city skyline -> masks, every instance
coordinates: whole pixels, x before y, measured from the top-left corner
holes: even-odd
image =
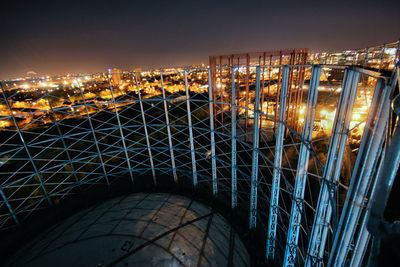
[[[102,72],[111,67],[115,67],[123,69],[168,67],[207,63],[209,55],[290,48],[308,48],[315,51],[340,51],[345,49],[367,47],[398,40],[400,30],[400,18],[396,13],[400,4],[394,1],[385,1],[377,3],[371,1],[320,3],[286,1],[285,3],[273,3],[228,1],[192,3],[178,1],[170,2],[166,5],[159,1],[132,3],[102,1],[81,3],[73,1],[65,3],[53,3],[49,2],[9,4],[5,6],[4,21],[1,26],[4,38],[0,45],[2,63],[0,69],[0,79],[7,79],[25,75],[30,70],[42,75],[52,75],[70,73],[79,73]]]

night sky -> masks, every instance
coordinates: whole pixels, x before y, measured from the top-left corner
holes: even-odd
[[[313,50],[338,51],[350,48],[358,48],[376,45],[397,40],[400,36],[400,1],[312,1],[207,1],[148,1],[82,1],[12,1],[1,8],[0,79],[7,79],[18,76],[23,76],[29,71],[34,71],[40,74],[54,74],[98,72],[103,71],[110,67],[117,67],[125,70],[140,67],[144,69],[156,67],[179,66],[202,63],[208,63],[208,56],[228,53],[273,50],[283,48],[309,48]]]

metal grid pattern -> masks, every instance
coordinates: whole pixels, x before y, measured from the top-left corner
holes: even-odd
[[[24,89],[20,81],[2,82],[2,127],[0,150],[1,163],[0,168],[1,179],[0,228],[14,227],[38,209],[55,204],[67,196],[101,183],[110,188],[117,179],[129,179],[133,187],[137,176],[147,174],[154,186],[162,182],[160,177],[167,175],[173,178],[172,185],[190,181],[195,191],[199,186],[210,190],[214,196],[231,200],[231,208],[247,211],[250,230],[264,233],[266,260],[281,262],[288,266],[299,264],[313,265],[328,262],[332,265],[354,259],[366,250],[365,243],[359,251],[359,234],[365,226],[366,207],[374,180],[382,162],[384,147],[390,141],[390,96],[396,83],[395,78],[356,67],[324,65],[269,65],[265,66],[225,67],[134,73],[113,73],[74,77],[58,77],[30,80],[26,87],[36,88],[34,92]],[[31,99],[28,106],[20,99],[28,95]],[[360,266],[362,258],[355,263]],[[296,101],[290,100],[296,94]]]

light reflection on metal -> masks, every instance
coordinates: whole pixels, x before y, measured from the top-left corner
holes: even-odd
[[[215,99],[213,97],[213,92],[211,80],[211,69],[209,69],[208,72],[208,82],[209,104],[209,110],[210,132],[211,153],[212,171],[212,181],[213,195],[217,197],[218,191],[218,185],[216,169],[217,169],[216,163],[215,152],[215,139],[214,118],[214,112],[215,102],[214,104]]]
[[[285,118],[288,86],[289,66],[283,67],[282,81],[282,85],[280,89],[279,111],[277,127],[274,159],[273,174],[271,185],[271,193],[268,224],[267,242],[266,255],[267,259],[271,260],[274,258],[275,250],[275,244],[277,224],[278,215],[279,207],[279,197],[281,174],[282,155],[285,126],[284,124]]]
[[[390,96],[394,86],[389,84],[387,86],[381,79],[377,86],[376,92],[381,93],[375,97],[380,97],[379,102],[369,114],[367,125],[368,130],[364,132],[363,139],[360,148],[360,152],[362,152],[362,156],[358,157],[356,163],[346,199],[345,205],[343,208],[339,224],[335,233],[332,249],[336,254],[329,257],[328,266],[343,266],[349,251],[350,243],[354,235],[361,213],[363,210],[363,205],[372,181],[376,167],[382,151],[382,147],[385,137],[385,132],[390,110]]]
[[[197,188],[197,170],[196,165],[195,150],[194,145],[193,128],[192,124],[190,102],[188,84],[187,77],[187,73],[185,69],[184,74],[185,86],[186,98],[187,112],[188,126],[190,143],[191,155],[192,164],[193,180],[193,184],[194,188]]]
[[[349,132],[349,125],[351,118],[351,114],[357,90],[357,86],[359,78],[359,73],[348,69],[345,73],[340,97],[335,118],[325,166],[323,176],[323,181],[319,197],[312,233],[310,238],[310,242],[306,264],[312,264],[320,261],[322,258],[327,235],[328,228],[332,212],[336,210],[336,203],[332,201],[334,199],[337,185],[342,164],[343,155]]]

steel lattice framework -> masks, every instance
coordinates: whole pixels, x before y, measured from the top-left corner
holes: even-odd
[[[153,186],[157,186],[165,175],[172,177],[171,186],[186,182],[192,183],[194,190],[201,186],[209,189],[215,197],[225,196],[233,209],[245,210],[248,215],[249,229],[264,233],[266,260],[277,261],[287,266],[304,265],[319,265],[342,266],[351,262],[351,266],[360,266],[369,241],[366,225],[368,200],[374,192],[376,178],[380,172],[392,136],[390,100],[395,88],[397,77],[352,66],[314,65],[270,65],[266,66],[237,66],[136,73],[106,74],[46,78],[29,81],[31,87],[40,88],[32,92],[23,88],[18,81],[2,82],[1,119],[5,125],[1,131],[0,168],[1,179],[0,228],[5,229],[19,224],[36,211],[56,203],[70,195],[100,184],[110,187],[119,179],[128,179],[135,187],[136,177],[147,173]],[[303,95],[297,103],[290,100],[292,92]],[[291,114],[298,114],[294,125]]]

